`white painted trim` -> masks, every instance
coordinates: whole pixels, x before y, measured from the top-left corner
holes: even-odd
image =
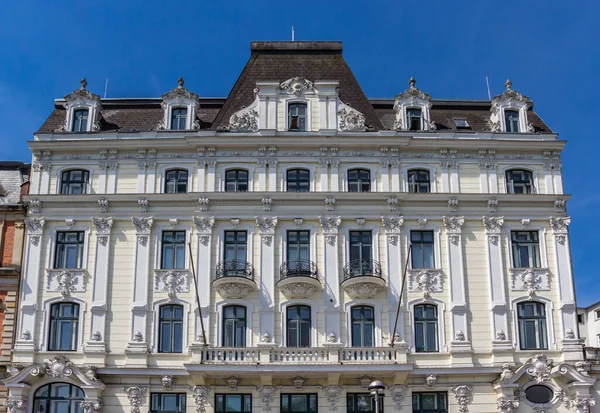
[[[434,231],[434,269],[442,270],[441,245],[441,226],[429,224],[423,226],[407,224],[405,220],[405,224],[403,229],[406,235],[405,238],[405,254],[402,260],[406,260],[406,256],[410,242],[411,237],[410,236],[411,231]],[[408,262],[408,269],[412,269],[412,257]]]
[[[502,167],[502,177],[503,187],[499,189],[503,193],[508,194],[507,180],[506,173],[511,170],[523,170],[528,171],[532,173],[532,177],[534,188],[533,194],[542,194],[539,182],[537,169],[527,166],[518,166],[513,165],[509,166]],[[547,187],[545,193],[549,193]]]
[[[317,337],[318,333],[317,324],[317,318],[319,307],[317,300],[299,299],[294,299],[292,300],[288,300],[280,303],[281,321],[281,332],[282,336],[281,339],[282,347],[287,347],[287,309],[289,306],[300,305],[305,305],[311,307],[311,338],[310,336],[311,347],[317,347]]]
[[[223,333],[223,308],[232,305],[242,306],[246,308],[246,347],[253,347],[253,326],[254,306],[253,302],[249,300],[233,299],[228,299],[216,303],[217,325],[217,336],[215,341],[218,347],[223,347],[222,335]]]
[[[57,269],[54,267],[55,259],[57,242],[56,240],[58,232],[84,232],[84,240],[82,265],[82,269],[88,269],[89,253],[89,248],[91,228],[92,227],[79,224],[77,224],[69,228],[65,226],[53,227],[50,231],[50,244],[48,253],[49,257],[48,264],[46,268]]]
[[[259,280],[259,274],[256,274],[256,268],[254,268],[253,258],[254,258],[253,252],[254,238],[255,225],[250,224],[244,225],[233,226],[230,224],[220,228],[213,233],[218,235],[217,249],[215,252],[217,258],[215,263],[218,263],[224,260],[223,254],[224,248],[224,240],[225,238],[224,233],[227,231],[247,231],[247,253],[246,261],[250,263],[253,266],[255,274],[255,280]]]
[[[500,118],[501,130],[507,133],[507,130],[505,116],[505,110],[514,110],[519,112],[519,131],[514,133],[528,133],[528,117],[527,119],[528,104],[524,102],[512,100],[500,100],[497,105],[499,110]]]
[[[279,95],[278,97],[283,104],[284,112],[284,123],[282,131],[294,133],[298,133],[313,132],[312,125],[312,101],[306,97],[302,97],[283,95]],[[289,115],[289,105],[295,103],[303,103],[307,105],[306,112],[306,131],[289,131],[288,127]]]
[[[529,296],[521,296],[511,300],[511,307],[513,314],[513,327],[514,335],[513,344],[516,352],[530,352],[538,350],[524,350],[520,349],[520,342],[518,318],[517,304],[524,302],[539,302],[545,305],[546,317],[546,324],[548,336],[547,338],[548,342],[548,350],[554,350],[558,348],[555,340],[554,321],[554,306],[553,301],[547,298],[537,295],[534,299]]]
[[[168,224],[163,223],[155,225],[154,235],[156,240],[155,245],[155,262],[154,269],[161,269],[162,253],[162,233],[165,231],[186,231],[185,246],[185,265],[183,269],[189,269],[190,258],[189,251],[187,244],[191,240],[191,236],[193,224],[184,224],[180,222],[175,226],[173,227]],[[155,275],[151,273],[150,276],[153,284]]]
[[[349,184],[348,175],[348,171],[355,169],[362,169],[370,171],[370,176],[371,188],[370,192],[378,192],[377,183],[377,172],[378,168],[377,165],[373,165],[357,163],[353,163],[345,165],[341,166],[342,172],[342,187],[344,192],[348,192],[348,182]]]
[[[176,298],[169,300],[168,298],[157,300],[152,303],[153,319],[153,325],[152,332],[153,330],[152,345],[152,353],[157,355],[164,354],[174,354],[172,353],[158,353],[159,321],[160,312],[159,310],[162,305],[182,305],[184,310],[183,312],[182,343],[182,352],[177,354],[188,354],[189,317],[191,305],[187,301]]]
[[[183,108],[187,109],[186,124],[186,130],[193,130],[193,122],[196,117],[196,109],[197,101],[193,99],[188,99],[179,97],[174,99],[164,100],[163,103],[164,110],[163,111],[163,117],[164,123],[166,130],[171,130],[172,114],[172,110],[176,108]],[[179,130],[178,132],[184,132]]]
[[[219,191],[225,192],[225,176],[227,171],[232,170],[244,170],[248,172],[248,192],[254,191],[254,179],[255,167],[244,163],[220,163],[218,166],[218,171],[220,180],[219,183]]]
[[[422,304],[429,304],[436,305],[438,309],[438,352],[433,354],[447,353],[448,351],[445,340],[446,336],[446,310],[444,302],[430,297],[431,298],[418,298],[408,302],[409,322],[411,340],[410,338],[410,345],[411,353],[418,355],[431,353],[417,353],[415,346],[415,336],[414,313],[414,306]]]
[[[280,246],[280,264],[287,260],[287,231],[309,231],[310,237],[310,255],[309,260],[317,263],[317,243],[318,225],[316,224],[303,224],[302,226],[298,226],[292,223],[287,223],[280,225]],[[319,273],[319,279],[321,279],[321,272],[318,263]],[[279,281],[279,273],[275,280]]]
[[[96,101],[85,98],[74,101],[67,102],[68,106],[65,123],[67,133],[85,133],[92,132],[92,128],[96,117],[98,116],[100,109],[100,103]],[[88,115],[86,132],[73,132],[74,111],[84,109],[88,110]]]
[[[280,166],[280,176],[281,192],[287,192],[287,171],[293,169],[303,169],[309,171],[309,192],[316,192],[316,183],[315,172],[317,166],[312,164],[295,163],[289,164],[282,164],[278,163]]]
[[[90,194],[103,193],[101,188],[98,192],[94,191],[93,183],[94,173],[94,168],[88,166],[72,165],[66,165],[61,167],[56,170],[56,177],[55,192],[58,196],[60,194],[62,179],[61,174],[69,170],[83,170],[88,171],[89,175],[88,176],[88,188],[86,188],[90,191],[85,194]]]
[[[344,248],[343,267],[350,262],[350,238],[349,233],[352,231],[371,231],[372,237],[372,255],[371,259],[377,261],[381,264],[379,248],[379,241],[380,223],[374,220],[371,220],[360,226],[355,222],[349,226],[344,227],[341,232],[344,234]],[[384,272],[388,269],[383,265],[381,266],[382,272],[382,277],[385,281],[388,277]],[[345,221],[342,221],[342,226],[344,222],[352,222],[349,220]]]
[[[409,166],[403,167],[401,171],[403,180],[403,192],[409,192],[408,185],[408,171],[421,169],[424,170],[428,170],[430,175],[430,187],[431,193],[435,193],[439,191],[437,191],[437,180],[436,171],[437,165],[417,164],[413,164]]]
[[[59,297],[54,297],[46,299],[43,303],[43,320],[41,340],[41,346],[40,344],[41,351],[48,351],[50,324],[50,308],[53,304],[60,303],[74,303],[79,305],[79,322],[77,335],[76,350],[74,351],[70,351],[67,353],[73,353],[82,352],[84,340],[83,336],[83,332],[85,328],[85,315],[87,311],[87,303],[83,300],[73,297],[66,299],[61,296]]]
[[[504,227],[505,237],[507,245],[506,246],[508,250],[508,268],[515,268],[513,258],[512,248],[511,231],[527,231],[538,232],[540,261],[538,268],[548,268],[547,249],[546,241],[545,239],[547,230],[544,224],[523,226],[518,224],[505,224]]]
[[[352,300],[344,303],[344,310],[346,314],[346,347],[352,347],[352,322],[351,311],[353,307],[364,305],[372,307],[374,311],[374,347],[383,347],[382,338],[382,324],[381,317],[383,310],[382,304],[376,300],[362,299],[364,300]]]
[[[194,192],[193,188],[194,178],[194,172],[198,167],[194,164],[178,164],[174,165],[170,164],[159,167],[159,185],[158,192],[155,187],[153,193],[165,193],[166,173],[167,171],[176,170],[184,170],[188,172],[187,193]]]

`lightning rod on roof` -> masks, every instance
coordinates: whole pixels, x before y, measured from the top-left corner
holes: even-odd
[[[107,80],[106,78],[105,85],[104,94],[104,98],[108,97],[107,96],[108,78]]]
[[[486,76],[486,81],[488,97],[488,100],[491,100],[491,95],[490,91],[489,82],[488,76]]]
[[[296,40],[295,39],[294,26],[292,26],[291,34],[291,38],[292,42]]]

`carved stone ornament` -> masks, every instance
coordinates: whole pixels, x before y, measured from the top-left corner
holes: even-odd
[[[526,372],[538,383],[542,383],[550,380],[550,374],[553,364],[553,360],[548,358],[545,354],[538,354],[528,360]]]
[[[256,217],[256,222],[259,228],[262,241],[265,245],[269,246],[272,244],[274,236],[275,228],[278,222],[277,217]]]
[[[568,233],[568,226],[570,225],[571,219],[570,217],[550,217],[550,224],[556,239],[559,244],[564,245],[566,241],[566,237]]]
[[[231,115],[227,129],[229,132],[257,132],[259,129],[259,113],[257,109],[259,100],[257,98],[249,107],[245,107]]]
[[[503,396],[498,399],[497,398],[497,403],[498,411],[501,413],[513,413],[519,406],[519,401],[515,399]]]
[[[373,377],[365,375],[358,378],[357,379],[358,384],[359,384],[362,389],[368,389],[369,385],[373,379]]]
[[[23,364],[17,363],[9,363],[7,367],[7,372],[10,378],[14,377],[20,373],[25,367]]]
[[[271,197],[269,196],[264,196],[261,200],[261,202],[263,206],[264,211],[270,211],[273,201]]]
[[[297,376],[290,379],[290,381],[296,390],[301,391],[304,389],[304,384],[306,383],[307,379],[303,377],[299,376]]]
[[[306,298],[312,295],[316,292],[321,289],[319,280],[308,277],[294,277],[288,277],[283,279],[278,283],[278,287],[283,295],[287,298],[292,299]]]
[[[210,202],[209,198],[204,196],[198,199],[198,203],[200,206],[200,211],[204,212],[208,211],[209,202]]]
[[[143,198],[138,198],[137,203],[138,201],[138,205],[140,208],[140,212],[143,213],[147,213],[148,211],[149,203],[147,199],[142,197]]]
[[[452,217],[444,216],[443,219],[443,224],[449,234],[457,234],[457,235],[461,233],[462,227],[464,224],[464,217]],[[455,244],[457,242],[451,241]]]
[[[573,398],[564,397],[563,401],[568,409],[572,410],[578,413],[589,413],[593,410],[590,409],[595,406],[595,402],[594,398],[590,397],[583,397],[577,396]]]
[[[91,340],[94,341],[98,342],[102,341],[102,336],[100,332],[101,331],[95,330],[93,334],[92,335]]]
[[[326,386],[322,387],[326,398],[329,404],[330,411],[337,411],[337,404],[343,391],[343,386],[329,385],[331,386]]]
[[[270,337],[269,333],[265,332],[262,336],[261,338],[261,342],[264,343],[271,343],[271,335]]]
[[[28,341],[32,340],[31,332],[28,330],[24,330],[22,334],[21,335],[21,340]]]
[[[395,385],[390,388],[390,393],[391,393],[394,404],[395,409],[399,411],[400,411],[402,407],[402,404],[409,386],[403,384],[401,385]]]
[[[485,217],[482,217],[484,227],[485,227],[486,232],[500,232],[504,223],[504,217],[489,217],[483,216]]]
[[[472,390],[473,390],[472,386],[466,385],[461,385],[450,388],[455,396],[458,404],[460,413],[468,413],[468,406],[472,401]]]
[[[327,342],[330,343],[336,343],[337,341],[337,337],[335,333],[333,332],[331,332],[327,337]]]
[[[501,329],[500,329],[496,331],[496,335],[495,336],[496,340],[500,341],[504,341],[508,338],[506,338],[506,333]]]
[[[399,201],[395,196],[392,196],[387,199],[388,210],[392,212],[395,212],[397,209]]]
[[[263,405],[263,410],[267,411],[271,411],[272,408],[271,405],[276,395],[278,389],[274,386],[260,386],[255,389],[259,393],[261,402]]]
[[[382,291],[387,287],[384,279],[377,276],[371,276],[369,277],[352,277],[345,280],[342,284],[342,286],[347,294],[352,298],[357,299],[367,299],[372,298]]]
[[[86,365],[82,366],[81,370],[89,381],[99,381],[97,375],[96,376],[97,368],[97,367],[93,365]]]
[[[51,292],[55,291],[60,293],[65,298],[70,296],[74,292],[85,292],[85,280],[86,274],[85,270],[79,269],[47,269],[48,277],[47,275],[46,291]]]
[[[574,332],[573,329],[569,328],[565,331],[565,338],[568,339],[575,339],[576,337]]]
[[[417,221],[420,227],[425,227],[427,225],[428,221],[428,219],[426,218],[418,218]]]
[[[422,292],[424,299],[430,298],[431,293],[436,292],[443,292],[442,275],[441,270],[433,269],[423,269],[421,270],[410,270],[409,277],[409,291],[414,292]]]
[[[212,231],[215,222],[214,217],[202,217],[194,216],[193,220],[198,232],[199,241],[205,246],[209,244]]]
[[[335,209],[336,200],[333,196],[329,196],[324,200],[327,210],[330,211],[334,211]]]
[[[455,334],[455,341],[465,341],[466,339],[464,332],[462,330],[458,330]]]
[[[337,239],[338,233],[339,228],[341,224],[341,217],[336,217],[328,216],[326,217],[319,217],[319,221],[324,233],[325,241],[330,245],[335,245]]]
[[[87,88],[87,82],[85,78],[82,78],[80,82],[80,87],[64,97],[65,102],[63,105],[68,115],[70,108],[75,107],[86,107],[91,109],[89,114],[94,120],[94,113],[98,114],[96,119],[92,123],[91,131],[96,131],[100,130],[100,120],[101,100],[99,96],[90,92]],[[65,121],[54,132],[68,132],[72,130],[65,115]]]
[[[501,382],[510,380],[514,375],[514,373],[512,369],[512,366],[508,363],[504,363],[502,366],[502,372],[499,379]]]
[[[550,286],[549,273],[547,269],[539,268],[527,268],[523,269],[510,269],[511,277],[511,291],[527,291],[529,296],[533,296],[538,291],[548,291],[552,288]]]
[[[198,101],[199,98],[198,95],[190,91],[184,87],[184,80],[181,76],[178,81],[178,86],[163,94],[162,97],[163,101],[173,100],[180,101],[185,100],[189,100]]]
[[[422,118],[423,126],[427,126],[427,130],[436,130],[436,126],[434,122],[429,120],[428,112],[431,105],[431,95],[430,95],[415,87],[416,83],[415,79],[411,77],[409,81],[409,88],[396,96],[394,104],[394,110],[396,113],[396,119],[393,128],[396,130],[408,130],[409,126],[405,120],[405,112],[408,107],[420,107],[422,111]]]
[[[6,401],[5,400],[4,405],[7,409],[8,413],[23,413],[27,412],[28,404],[27,400],[19,399],[11,399]]]
[[[101,245],[106,246],[108,241],[108,237],[110,234],[113,223],[112,218],[107,218],[99,217],[101,218],[92,217],[92,222],[96,228],[97,234],[97,240]]]
[[[44,370],[47,375],[54,378],[62,378],[69,377],[73,372],[73,364],[67,357],[63,356],[55,356],[55,357],[44,363]]]
[[[92,400],[86,400],[81,403],[81,407],[83,408],[84,412],[85,413],[100,413],[102,412],[103,404],[100,400],[90,401]]]
[[[189,292],[189,270],[155,270],[155,291],[160,292],[165,292],[168,294],[169,302],[177,298],[177,293]]]
[[[309,92],[315,92],[314,83],[302,77],[299,76],[292,78],[285,81],[280,84],[280,89],[289,93],[299,96],[304,93]]]
[[[196,406],[196,413],[206,413],[206,403],[208,402],[208,398],[211,390],[209,386],[203,386],[197,385],[191,388]]]
[[[145,246],[148,244],[149,236],[151,232],[151,228],[153,223],[153,217],[132,217],[132,221],[136,229],[136,234],[138,242],[143,246]]]
[[[241,380],[240,378],[233,376],[231,376],[224,379],[224,380],[229,390],[233,391],[237,391],[237,388]]]
[[[501,120],[502,114],[502,108],[511,108],[522,109],[523,112],[526,113],[528,106],[529,97],[523,95],[517,91],[512,89],[512,82],[508,79],[505,84],[506,90],[501,94],[494,97],[492,101],[490,121],[490,130],[493,132],[502,132]],[[531,123],[527,123],[527,132],[533,132],[536,130]]]
[[[491,213],[496,213],[498,204],[498,202],[497,198],[493,197],[488,200],[488,211]]]
[[[102,197],[97,202],[100,207],[101,213],[107,213],[108,211],[109,206],[109,202],[106,198]]]
[[[338,108],[338,129],[341,131],[364,131],[367,129],[365,125],[365,118],[363,114],[349,105],[345,104],[340,101]]]
[[[425,382],[427,387],[430,388],[434,388],[437,382],[437,377],[434,375],[430,375],[426,377]]]
[[[458,199],[455,197],[451,197],[448,201],[448,207],[450,212],[456,212],[458,207]]]
[[[129,387],[125,387],[124,389],[126,393],[130,403],[131,407],[131,413],[140,413],[140,408],[143,404],[143,399],[146,394],[147,388],[142,386],[133,386]]]
[[[27,233],[29,237],[30,242],[34,245],[39,245],[39,244],[45,223],[45,218],[24,218],[24,222],[27,228]]]
[[[136,331],[134,335],[133,336],[133,341],[136,342],[143,342],[144,338],[142,333],[140,332],[142,331]]]
[[[34,198],[34,199],[28,201],[28,209],[29,213],[36,214],[41,213],[42,209],[42,203],[38,198]]]

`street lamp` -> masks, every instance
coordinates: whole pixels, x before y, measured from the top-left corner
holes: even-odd
[[[368,389],[369,391],[370,389],[370,394],[373,398],[374,396],[375,408],[375,413],[379,413],[379,396],[383,393],[385,389],[385,385],[380,381],[378,380],[374,380],[369,384]]]

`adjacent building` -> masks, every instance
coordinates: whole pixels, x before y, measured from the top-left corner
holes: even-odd
[[[33,158],[19,322],[7,406],[14,412],[257,412],[375,412],[367,384],[375,378],[385,383],[380,411],[445,412],[588,412],[600,396],[592,368],[585,362],[578,328],[565,206],[570,196],[563,192],[561,153],[565,144],[533,110],[533,101],[506,82],[504,91],[491,101],[435,99],[411,78],[407,86],[389,85],[399,93],[391,99],[367,99],[343,57],[341,42],[258,42],[252,44],[250,58],[227,98],[205,98],[186,88],[183,78],[160,98],[99,98],[82,79],[81,87],[59,100],[30,144]]]

